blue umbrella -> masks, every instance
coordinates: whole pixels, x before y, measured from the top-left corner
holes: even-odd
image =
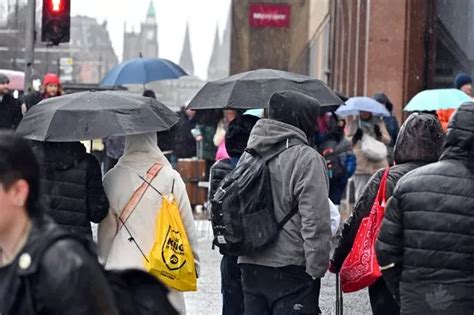
[[[116,66],[109,71],[101,82],[100,86],[116,86],[126,84],[145,84],[154,81],[170,79],[176,79],[182,76],[186,76],[187,74],[182,68],[169,60],[157,58],[134,58],[126,61]]]
[[[460,107],[463,103],[472,101],[472,99],[465,93],[457,89],[452,88],[450,89],[437,89],[427,90],[420,92],[412,98],[404,109],[406,111],[432,111],[440,109],[456,109]]]
[[[352,116],[350,115],[358,116],[361,111],[369,112],[376,116],[390,116],[390,114],[383,104],[380,103],[369,97],[353,97],[346,101],[345,106],[341,106],[337,109],[336,114],[342,117]]]

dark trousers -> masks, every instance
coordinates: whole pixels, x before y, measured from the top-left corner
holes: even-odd
[[[341,178],[335,179],[336,178],[331,178],[329,182],[330,183],[329,194],[329,198],[335,205],[339,205],[344,194],[346,190],[348,179],[345,175]]]
[[[384,280],[381,278],[368,288],[370,301],[373,315],[400,315],[400,309],[397,303],[393,297]]]
[[[242,273],[242,285],[244,293],[244,301],[245,309],[244,314],[249,315],[264,315],[303,314],[320,314],[319,304],[320,284],[320,279],[314,280],[305,272],[305,268],[301,266],[289,266],[277,268],[248,264],[241,264],[240,266]]]
[[[223,255],[221,262],[221,291],[223,299],[223,308],[222,315],[242,315],[244,312],[244,299],[242,287],[241,282],[241,272],[237,262],[238,257],[233,256]]]

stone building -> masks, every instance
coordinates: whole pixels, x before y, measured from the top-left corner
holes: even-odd
[[[132,31],[128,33],[126,24],[124,24],[124,31],[123,54],[123,60],[127,60],[132,58],[136,58],[142,56],[145,58],[157,58],[159,54],[158,37],[158,25],[156,19],[156,15],[153,0],[151,0],[150,3],[145,21],[141,23],[141,27],[139,32]]]

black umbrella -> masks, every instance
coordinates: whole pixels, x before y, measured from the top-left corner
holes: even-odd
[[[169,130],[179,120],[176,114],[157,100],[121,91],[89,91],[46,99],[30,109],[24,117],[17,130],[18,133],[31,140],[56,142],[61,141],[77,141],[102,138],[113,136],[122,136]]]
[[[267,69],[260,69],[234,75],[220,80],[209,82],[203,87],[191,101],[187,108],[196,110],[207,109],[244,109],[267,108],[270,97],[273,93],[284,90],[290,90],[303,93],[315,98],[319,101],[322,111],[336,110],[343,102],[323,81],[306,76],[279,70]]]

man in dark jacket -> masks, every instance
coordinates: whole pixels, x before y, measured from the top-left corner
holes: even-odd
[[[474,308],[474,249],[473,245],[474,207],[474,102],[462,106],[450,121],[443,152],[438,162],[417,169],[404,176],[398,183],[388,204],[376,247],[377,255],[386,283],[399,302],[402,314],[441,314],[472,315]]]
[[[251,130],[258,120],[257,117],[249,115],[242,115],[233,120],[229,125],[228,129],[225,136],[225,145],[230,158],[217,161],[211,168],[210,173],[210,178],[209,201],[213,198],[221,182],[236,166],[247,145]],[[237,263],[238,257],[226,255],[223,255],[221,262],[221,289],[223,300],[223,315],[229,315],[233,314],[238,315],[243,314],[244,308],[244,301],[241,283],[241,273]]]
[[[396,165],[390,168],[389,175],[387,179],[385,196],[387,200],[391,197],[394,189],[399,179],[410,171],[423,165],[437,161],[439,158],[444,137],[441,125],[435,116],[427,114],[412,114],[407,120],[402,127],[396,143],[394,154]],[[383,174],[386,169],[381,169],[370,179],[355,207],[351,216],[346,222],[342,232],[342,236],[331,260],[331,271],[339,271],[343,263],[353,246],[358,231],[363,219],[369,216],[370,211],[375,200]],[[372,310],[374,315],[395,315],[399,313],[399,306],[393,298],[383,279],[380,279],[369,287],[369,293]]]
[[[196,141],[191,131],[196,126],[196,122],[194,118],[196,112],[192,110],[187,110],[183,107],[178,114],[179,118],[179,122],[168,131],[158,132],[158,144],[161,150],[165,153],[171,164],[175,167],[178,159],[185,158],[191,158],[197,155],[196,148]]]
[[[294,209],[299,209],[283,227],[274,243],[261,251],[252,255],[239,257],[239,262],[242,273],[242,285],[244,293],[245,314],[285,314],[296,313],[319,314],[319,298],[320,280],[326,272],[328,267],[331,235],[328,195],[328,181],[326,163],[321,155],[309,145],[315,132],[315,123],[319,113],[319,104],[317,100],[301,93],[290,91],[284,91],[273,94],[269,103],[269,119],[260,119],[251,132],[248,148],[264,158],[273,156],[285,146],[288,148],[267,162],[271,179],[271,184],[274,214],[278,223]]]
[[[20,122],[22,117],[20,104],[9,92],[8,86],[9,82],[9,78],[4,74],[0,73],[0,129],[6,129],[15,130]]]
[[[86,153],[84,146],[80,142],[58,143],[36,143],[35,150],[42,168],[41,179],[45,200],[49,213],[57,223],[72,232],[76,232],[86,236],[92,237],[90,222],[99,223],[105,218],[109,209],[109,204],[102,185],[102,176],[99,164],[95,157]]]
[[[47,314],[118,314],[113,293],[95,256],[91,254],[85,246],[72,238],[58,240],[54,242],[48,241],[60,228],[44,215],[39,205],[39,167],[33,152],[26,142],[19,137],[11,134],[0,134],[0,314],[21,314],[26,315]]]

